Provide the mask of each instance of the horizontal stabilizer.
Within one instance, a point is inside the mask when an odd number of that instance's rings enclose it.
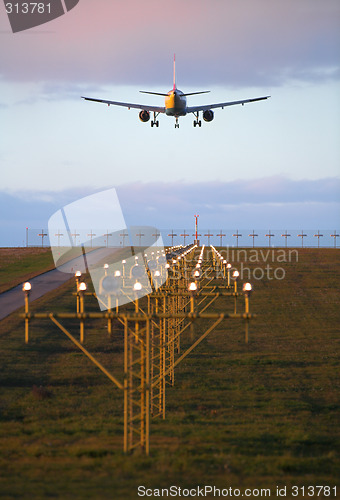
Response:
[[[188,96],[200,94],[208,93],[211,91],[201,91],[199,92],[185,93],[181,95]]]
[[[140,91],[140,93],[142,93],[154,95],[164,96],[164,97],[168,95],[169,94],[163,93],[152,92],[146,91]]]

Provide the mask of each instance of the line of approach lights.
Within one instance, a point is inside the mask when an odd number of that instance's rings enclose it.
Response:
[[[150,420],[157,418],[165,419],[166,407],[166,388],[175,384],[175,368],[213,331],[224,321],[236,320],[245,322],[245,342],[249,339],[249,322],[256,316],[250,313],[249,301],[252,290],[251,283],[244,283],[241,293],[238,289],[239,273],[213,246],[200,248],[195,244],[171,246],[164,252],[154,247],[149,247],[150,252],[135,259],[130,269],[124,259],[113,265],[108,263],[101,268],[100,300],[105,300],[106,310],[98,311],[97,295],[90,291],[80,271],[75,272],[75,312],[30,312],[29,299],[31,284],[27,282],[23,284],[25,299],[25,313],[21,315],[25,321],[25,342],[29,343],[31,319],[48,319],[80,349],[124,394],[124,453],[130,453],[137,447],[148,455],[150,448]],[[91,328],[95,328],[97,334],[102,330],[115,340],[114,331],[124,331],[123,373],[113,373],[103,366],[85,347],[85,325],[91,319]],[[64,318],[78,320],[80,329],[78,340],[61,322]],[[238,298],[244,296],[244,312],[238,312]],[[158,288],[155,283],[166,271],[167,278]],[[144,283],[151,283],[149,293],[145,295]],[[119,298],[122,293],[125,297],[125,302],[122,306]]]

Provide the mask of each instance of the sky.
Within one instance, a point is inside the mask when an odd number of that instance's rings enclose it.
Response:
[[[127,223],[153,225],[160,228],[193,227],[195,214],[199,213],[202,227],[233,229],[238,227],[275,228],[340,228],[340,190],[340,5],[338,0],[174,0],[170,3],[162,0],[81,0],[69,13],[44,25],[12,34],[4,7],[0,4],[0,109],[1,123],[0,146],[0,245],[21,245],[26,227],[46,227],[52,214],[67,203],[111,187],[116,188]],[[159,116],[159,129],[139,121],[137,111],[81,100],[83,96],[164,106],[163,97],[140,94],[139,90],[166,92],[172,88],[172,61],[176,52],[177,87],[185,92],[211,90],[210,94],[188,97],[188,105],[205,104],[270,95],[269,100],[217,110],[213,121],[194,128],[192,115],[180,118],[180,129],[174,129],[174,118]]]

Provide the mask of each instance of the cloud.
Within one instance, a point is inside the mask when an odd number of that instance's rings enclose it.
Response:
[[[267,0],[244,0],[240,2],[224,0],[172,0],[171,11],[176,13],[176,37],[174,33],[173,15],[169,14],[169,4],[161,0],[115,2],[83,0],[72,12],[48,25],[52,32],[36,37],[25,34],[2,34],[2,38],[6,37],[6,43],[0,45],[1,74],[4,79],[21,81],[88,82],[95,84],[137,84],[160,85],[171,80],[171,60],[173,52],[177,52],[178,68],[181,84],[186,85],[274,86],[292,79],[311,81],[339,78],[340,25],[340,5],[338,0],[323,2],[307,0],[286,0],[271,2]],[[7,26],[5,18],[2,22],[4,30]]]

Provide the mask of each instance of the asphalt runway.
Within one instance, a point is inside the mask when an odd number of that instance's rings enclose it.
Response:
[[[55,269],[37,276],[29,280],[32,286],[29,299],[31,302],[51,291],[55,289],[73,277],[73,274],[65,273]],[[22,283],[16,287],[0,295],[0,321],[24,305],[24,293],[22,290]]]
[[[29,280],[32,286],[29,299],[31,302],[41,297],[50,291],[54,290],[73,277],[76,270],[85,271],[83,255],[68,262],[67,264],[60,266],[61,271],[55,269],[39,275]],[[0,294],[0,321],[24,305],[24,293],[22,290],[22,283],[14,288]],[[93,268],[105,258],[113,257],[118,250],[114,248],[101,248],[87,253],[86,258],[88,268]]]

